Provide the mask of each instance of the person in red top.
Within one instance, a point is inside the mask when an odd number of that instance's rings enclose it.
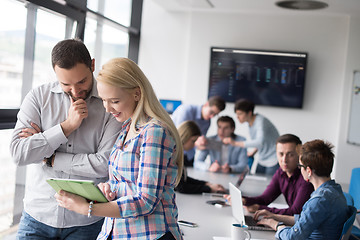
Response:
[[[259,215],[263,211],[267,211],[278,214],[287,215],[292,215],[300,213],[305,202],[310,198],[310,194],[314,191],[313,185],[304,180],[298,167],[299,157],[296,150],[302,143],[300,139],[296,136],[291,134],[286,134],[278,137],[276,144],[276,151],[278,160],[280,167],[273,176],[271,182],[261,196],[253,197],[243,197],[243,203],[247,208],[249,212],[256,212],[255,215]],[[267,206],[274,201],[280,194],[283,194],[289,207],[284,209],[272,208]]]

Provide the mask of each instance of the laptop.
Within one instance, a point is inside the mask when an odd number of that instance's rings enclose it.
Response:
[[[242,201],[242,197],[241,190],[239,189],[234,185],[230,182],[229,183],[229,190],[231,198],[231,205],[233,217],[235,218],[238,223],[247,225],[249,230],[271,231],[275,231],[271,228],[263,225],[257,225],[256,222],[252,216],[245,216]]]
[[[241,172],[235,184],[236,187],[239,188],[243,182],[245,178],[249,172],[249,168],[247,165],[243,172]],[[225,194],[230,194],[229,189],[225,188],[224,193]]]

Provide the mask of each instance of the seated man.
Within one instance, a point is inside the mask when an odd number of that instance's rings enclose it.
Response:
[[[220,97],[218,96],[210,97],[206,103],[202,105],[198,105],[182,104],[174,111],[172,115],[172,119],[177,128],[184,122],[187,121],[193,121],[197,124],[201,131],[201,135],[195,143],[196,148],[202,148],[206,144],[206,140],[204,136],[206,135],[211,123],[211,119],[217,115],[225,109],[226,102]],[[195,148],[194,148],[184,152],[184,154],[187,157],[184,163],[184,166],[193,166],[195,152]]]
[[[236,141],[244,141],[245,138],[234,134],[235,128],[235,122],[231,117],[227,116],[221,116],[217,121],[217,135],[208,138],[207,140],[208,144],[207,144],[205,149],[200,151],[199,155],[195,158],[194,167],[198,169],[211,171],[212,172],[222,172],[226,173],[233,172],[242,172],[246,169],[248,165],[248,161],[247,152],[246,148],[238,147],[233,146],[229,144],[222,144],[222,140],[227,137],[231,137]],[[209,168],[205,162],[206,157],[210,154],[211,164]]]
[[[299,158],[297,153],[296,148],[301,145],[301,141],[297,136],[290,134],[286,134],[279,137],[276,144],[276,151],[278,160],[280,167],[275,173],[270,184],[267,187],[263,194],[257,197],[243,197],[243,203],[247,208],[249,212],[254,212],[261,209],[265,209],[272,213],[286,215],[292,215],[300,213],[304,204],[309,198],[314,189],[312,185],[304,180],[298,167]],[[270,208],[267,206],[277,198],[281,194],[283,194],[289,207],[284,209]]]

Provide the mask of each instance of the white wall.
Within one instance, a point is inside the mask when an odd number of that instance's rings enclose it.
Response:
[[[159,97],[166,99],[181,99],[184,91],[186,91],[185,86],[181,80],[186,78],[187,60],[187,54],[189,35],[188,29],[189,27],[189,14],[175,13],[168,12],[150,0],[144,2],[142,21],[141,39],[139,59],[139,64],[144,72],[151,82]]]
[[[277,50],[304,51],[309,53],[308,68],[306,78],[305,97],[303,109],[294,109],[258,106],[256,111],[268,117],[278,128],[280,134],[293,133],[301,137],[304,142],[317,138],[328,140],[335,145],[336,163],[341,160],[341,166],[337,163],[333,174],[339,182],[349,182],[350,169],[346,169],[342,166],[355,167],[356,163],[344,152],[352,149],[351,153],[359,153],[359,147],[348,146],[344,133],[344,128],[347,124],[348,112],[343,106],[348,106],[349,87],[351,83],[351,77],[348,72],[352,70],[360,58],[358,45],[360,32],[357,28],[359,20],[353,23],[345,16],[322,16],[312,13],[274,15],[263,13],[220,13],[198,12],[188,13],[168,12],[151,0],[144,1],[142,33],[139,60],[139,64],[150,79],[159,98],[181,99],[185,103],[201,104],[205,102],[207,98],[210,56],[210,47],[214,46]],[[223,113],[234,117],[233,104],[227,104],[227,107]],[[237,134],[248,135],[244,126],[237,125]],[[217,126],[213,123],[208,134],[214,134]],[[349,35],[349,29],[355,33]],[[358,50],[354,53],[350,48]]]
[[[359,26],[360,22],[360,17],[356,18],[352,17],[350,22],[349,29],[349,37],[346,62],[345,77],[343,85],[342,93],[343,93],[341,106],[342,105],[341,111],[339,113],[340,118],[339,127],[339,136],[337,144],[338,146],[337,158],[338,160],[338,166],[336,173],[336,178],[344,182],[350,182],[350,173],[351,169],[356,167],[360,167],[360,146],[351,145],[347,143],[349,115],[351,100],[351,96],[353,80],[353,73],[355,70],[360,71],[360,30]]]

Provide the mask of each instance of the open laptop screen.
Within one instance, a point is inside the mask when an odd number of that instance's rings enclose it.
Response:
[[[242,201],[242,195],[240,189],[239,189],[234,185],[230,182],[229,183],[229,190],[231,198],[231,205],[233,217],[241,224],[244,225],[245,223],[244,213]]]

